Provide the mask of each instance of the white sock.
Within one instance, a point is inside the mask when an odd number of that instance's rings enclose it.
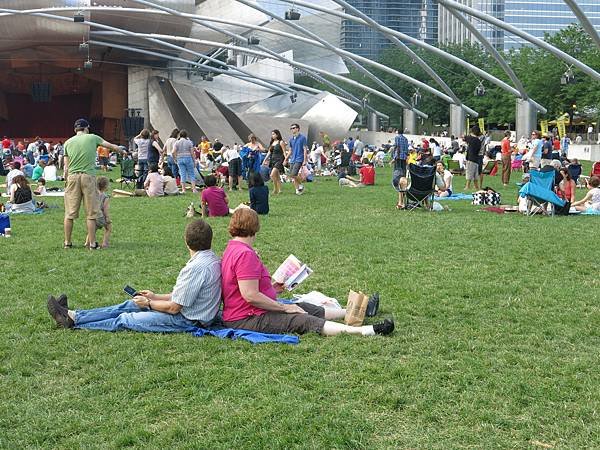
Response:
[[[68,310],[68,315],[71,319],[72,320],[74,321],[75,319],[75,311],[73,310]]]
[[[375,336],[376,334],[374,330],[373,326],[362,326],[361,328],[363,337],[364,336]]]

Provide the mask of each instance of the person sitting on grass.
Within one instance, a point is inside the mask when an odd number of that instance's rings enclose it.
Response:
[[[362,162],[363,166],[359,169],[360,179],[360,183],[366,186],[375,185],[375,170],[373,166],[373,163],[366,158],[363,158]]]
[[[166,195],[176,195],[180,194],[177,184],[170,167],[165,164],[163,167],[163,171],[164,193]]]
[[[589,191],[584,198],[571,204],[571,206],[575,207],[578,211],[588,212],[596,214],[600,213],[600,178],[596,176],[592,176],[587,182]]]
[[[100,208],[99,209],[99,215],[96,219],[96,229],[98,230],[104,228],[103,242],[100,248],[108,248],[110,235],[112,231],[112,221],[110,217],[110,198],[106,192],[109,186],[109,178],[102,176],[97,179],[97,188]],[[89,247],[90,243],[86,242],[84,247]]]
[[[233,213],[228,230],[232,238],[227,245],[221,261],[223,305],[223,322],[228,328],[243,329],[267,333],[299,333],[316,332],[327,337],[344,333],[367,336],[392,334],[394,327],[394,321],[389,319],[373,325],[355,327],[331,321],[345,317],[345,309],[327,309],[307,303],[285,304],[277,302],[277,294],[283,291],[284,285],[277,283],[272,283],[270,274],[253,247],[260,226],[258,215],[252,209],[240,208]]]
[[[6,211],[12,213],[31,213],[35,211],[35,205],[33,201],[33,195],[27,179],[22,175],[17,175],[12,180],[9,196],[9,203],[6,204]]]
[[[344,170],[339,170],[337,175],[338,179],[338,183],[340,187],[354,187],[352,188],[360,187],[360,180],[359,180],[348,175],[346,171]]]
[[[251,172],[249,178],[249,189],[250,207],[259,214],[269,214],[269,191],[268,187],[264,185],[264,180],[259,172]]]
[[[576,183],[572,178],[567,167],[560,168],[560,171],[562,178],[557,188],[557,192],[558,196],[567,201],[571,203],[575,203],[575,199]]]
[[[56,299],[53,295],[48,296],[47,306],[50,315],[60,327],[69,328],[110,331],[129,330],[144,332],[185,332],[193,330],[197,327],[208,327],[214,321],[219,309],[221,294],[221,275],[219,259],[211,249],[212,237],[212,229],[204,220],[197,220],[187,225],[183,236],[191,258],[180,272],[172,292],[168,294],[156,294],[149,290],[142,290],[132,299],[117,305],[88,310],[74,310],[69,308],[67,296],[63,294]]]
[[[47,193],[46,186],[46,182],[45,178],[42,177],[38,179],[38,183],[36,188],[33,192],[33,194],[38,195],[44,195]]]
[[[217,182],[215,175],[207,175],[205,179],[206,188],[201,192],[202,217],[216,217],[229,215],[228,197],[223,189],[216,186]]]
[[[451,197],[453,190],[452,184],[453,176],[451,172],[447,170],[442,162],[438,162],[436,165],[436,197]]]
[[[45,165],[46,167],[46,161],[40,158],[37,165],[35,166],[31,177],[33,181],[36,181],[43,176]]]
[[[144,183],[144,187],[149,198],[150,197],[155,197],[164,196],[164,181],[162,176],[158,171],[158,165],[155,163],[149,163],[149,172]]]

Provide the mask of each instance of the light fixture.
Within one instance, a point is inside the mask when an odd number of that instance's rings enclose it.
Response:
[[[83,11],[78,11],[74,14],[73,18],[74,22],[79,23],[81,23],[85,21],[85,17],[82,12]]]
[[[235,66],[237,62],[235,58],[229,58],[226,60],[226,64],[230,66]]]
[[[253,36],[249,37],[247,38],[248,45],[259,45],[260,41],[257,37]]]
[[[413,107],[414,106],[416,106],[420,103],[421,99],[421,95],[419,91],[419,89],[416,89],[411,98]]]
[[[475,89],[475,96],[481,97],[486,95],[486,91],[482,81],[479,81],[479,83],[477,87]]]
[[[293,8],[290,8],[289,10],[285,12],[285,20],[299,20],[301,16],[300,12]]]
[[[213,81],[214,78],[212,73],[210,72],[209,72],[205,75],[204,80],[209,82]]]
[[[85,62],[84,60],[83,67],[85,69],[92,69],[93,65],[93,64],[92,60],[88,58]]]
[[[561,85],[573,84],[577,82],[576,81],[574,74],[572,70],[572,67],[568,67],[561,77],[560,81]]]
[[[290,94],[290,99],[291,103],[295,103],[297,99],[297,94],[298,93],[294,92]]]
[[[87,52],[89,49],[89,44],[85,41],[79,44],[79,51],[83,52]]]

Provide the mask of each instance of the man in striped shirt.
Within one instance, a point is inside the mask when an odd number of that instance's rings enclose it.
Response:
[[[148,290],[141,290],[132,299],[117,305],[88,310],[70,310],[67,303],[67,297],[63,294],[57,300],[51,295],[48,299],[48,311],[59,326],[66,328],[101,330],[107,331],[130,330],[144,332],[182,332],[191,331],[197,327],[207,327],[212,323],[217,315],[221,298],[221,280],[220,261],[211,249],[212,231],[211,226],[202,220],[198,220],[186,226],[185,241],[190,253],[190,258],[186,265],[180,272],[171,294],[156,294]]]

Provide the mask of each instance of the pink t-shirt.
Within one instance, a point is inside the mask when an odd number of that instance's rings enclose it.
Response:
[[[151,197],[156,196],[164,196],[164,183],[163,178],[158,172],[152,172],[148,174],[146,179],[147,187],[147,195]]]
[[[208,206],[209,213],[209,217],[221,216],[225,216],[229,214],[229,208],[227,203],[225,200],[226,196],[225,191],[221,188],[214,186],[210,186],[212,187],[208,187],[202,191],[201,198],[202,202],[206,202]]]
[[[236,321],[252,316],[259,316],[268,312],[261,308],[254,307],[243,298],[239,289],[238,280],[259,280],[259,292],[276,301],[276,292],[272,285],[271,278],[268,271],[252,247],[240,241],[230,240],[224,252],[221,260],[223,308],[223,321]]]

